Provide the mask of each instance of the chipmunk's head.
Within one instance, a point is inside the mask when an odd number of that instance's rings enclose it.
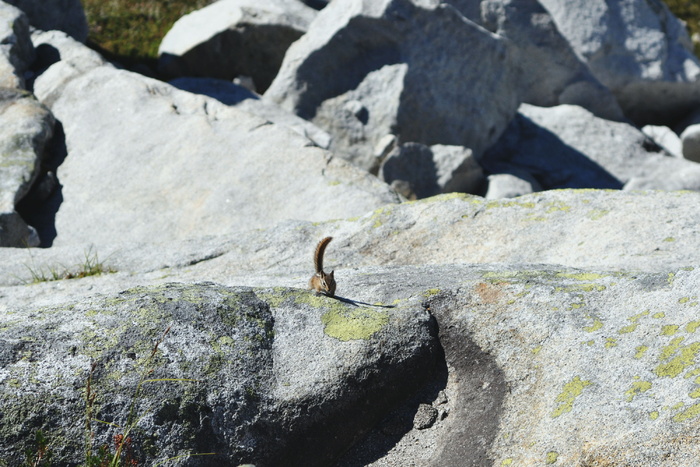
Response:
[[[322,274],[321,281],[323,288],[329,296],[334,296],[335,291],[336,287],[336,283],[334,277],[334,270],[327,274]]]

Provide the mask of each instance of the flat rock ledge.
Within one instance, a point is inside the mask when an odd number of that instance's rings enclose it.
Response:
[[[37,427],[67,447],[55,453],[68,465],[76,465],[85,442],[85,388],[92,362],[98,362],[92,382],[94,417],[124,426],[143,368],[156,367],[136,399],[138,454],[151,461],[189,453],[217,452],[216,456],[191,457],[186,465],[237,465],[248,461],[258,466],[291,465],[597,465],[691,466],[700,453],[697,396],[700,385],[698,297],[700,270],[691,266],[660,272],[576,269],[553,265],[451,265],[371,267],[342,271],[342,300],[316,296],[300,289],[229,287],[208,283],[190,285],[173,283],[133,288],[122,293],[37,309],[27,308],[2,314],[2,422],[1,433],[13,448],[29,441]],[[105,442],[118,428],[96,425],[97,442]],[[4,447],[0,457],[15,463],[18,455]],[[165,381],[161,378],[189,378],[197,381]]]

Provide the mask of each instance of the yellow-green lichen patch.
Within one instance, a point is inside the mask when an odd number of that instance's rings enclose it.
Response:
[[[501,462],[501,466],[509,466],[513,464],[513,459],[511,458],[506,458]]]
[[[575,273],[568,273],[560,272],[555,275],[558,277],[568,278],[588,282],[598,280],[607,277],[607,275],[603,274],[585,272]]]
[[[610,211],[611,210],[605,209],[591,209],[586,215],[589,219],[594,220],[598,220],[602,218],[607,215]]]
[[[700,414],[700,404],[695,404],[690,406],[681,412],[675,415],[672,419],[676,422],[681,422],[692,419],[697,418]]]
[[[333,308],[322,315],[321,320],[324,325],[324,333],[330,337],[343,341],[356,340],[366,340],[385,326],[389,321],[389,314],[385,311],[362,308],[348,311],[344,309]]]
[[[546,208],[546,212],[549,213],[557,212],[558,211],[567,212],[571,211],[571,206],[563,202],[559,201],[556,201],[545,204]]]
[[[670,343],[662,348],[659,356],[659,360],[662,361],[670,359],[673,354],[676,353],[684,339],[683,337],[677,337],[670,341]]]
[[[532,351],[531,351],[533,355],[535,355],[539,354],[542,349],[542,345],[539,345],[534,348],[533,347]]]
[[[636,352],[634,356],[635,359],[641,359],[645,353],[648,349],[648,346],[642,345],[636,347]]]
[[[661,319],[665,317],[665,313],[663,312],[659,312],[652,315],[652,318],[659,319]]]
[[[608,338],[606,339],[605,348],[612,348],[617,346],[617,340],[614,338]]]
[[[649,315],[649,310],[639,313],[628,318],[628,319],[632,324],[625,326],[617,331],[620,334],[624,334],[633,332],[637,327],[640,319],[645,316]]]
[[[565,413],[570,412],[577,397],[580,396],[584,388],[593,384],[588,380],[581,380],[580,376],[576,376],[569,382],[565,384],[561,393],[557,396],[556,400],[559,404],[556,409],[552,412],[551,417],[556,418]]]
[[[674,242],[677,240],[673,237],[667,237],[662,241],[667,242]]]
[[[432,289],[426,290],[423,294],[423,295],[425,298],[429,298],[440,293],[442,291],[438,288],[434,288]]]
[[[657,411],[653,411],[649,413],[649,417],[651,420],[655,420],[658,419],[659,415],[659,412]]]
[[[549,451],[546,455],[545,463],[549,465],[556,463],[558,459],[558,453],[554,451]]]
[[[270,305],[270,307],[275,308],[279,307],[285,300],[291,297],[295,297],[301,292],[296,290],[291,290],[287,288],[283,287],[276,287],[267,292],[258,292],[257,295],[258,297]]]
[[[661,332],[660,334],[664,336],[671,336],[675,335],[678,331],[680,326],[676,325],[664,325],[665,326],[662,326]]]
[[[369,221],[373,221],[373,227],[376,228],[383,226],[383,219],[390,214],[394,206],[393,205],[389,205],[376,209],[372,214]]]
[[[631,386],[625,393],[628,402],[631,402],[634,398],[634,397],[647,391],[652,388],[652,383],[647,381],[634,381]]]
[[[594,332],[602,328],[603,326],[603,322],[599,319],[595,317],[589,316],[588,317],[589,319],[593,319],[593,323],[589,326],[586,326],[582,329],[587,332]]]
[[[700,321],[695,320],[697,321],[692,321],[686,324],[685,329],[686,332],[690,333],[694,333],[699,326],[700,328]]]
[[[697,354],[700,350],[700,343],[694,343],[679,347],[680,342],[676,343],[672,342],[666,349],[661,350],[664,357],[669,354],[670,350],[668,347],[673,346],[678,347],[670,354],[675,356],[665,363],[661,363],[654,369],[654,373],[661,377],[676,377],[688,367],[695,364],[695,359]],[[660,356],[660,360],[663,361],[663,360]]]
[[[687,303],[690,299],[690,297],[683,297],[678,300],[679,305],[680,304],[684,304]]]

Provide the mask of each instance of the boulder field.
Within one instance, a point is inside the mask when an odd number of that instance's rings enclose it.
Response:
[[[114,456],[143,465],[222,466],[420,466],[619,465],[688,466],[700,459],[700,164],[700,65],[684,26],[660,0],[479,0],[332,0],[221,0],[182,17],[162,40],[158,68],[139,74],[85,46],[87,24],[80,2],[0,1],[0,465],[81,465]],[[317,241],[331,235],[323,263],[338,283],[334,298],[308,291]]]

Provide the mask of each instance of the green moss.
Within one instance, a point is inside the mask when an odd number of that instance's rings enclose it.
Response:
[[[561,393],[557,396],[556,400],[559,404],[556,409],[552,412],[551,417],[556,418],[563,414],[571,411],[576,398],[580,396],[583,391],[583,389],[593,384],[588,380],[582,380],[579,376],[575,376],[570,382],[565,384]]]

